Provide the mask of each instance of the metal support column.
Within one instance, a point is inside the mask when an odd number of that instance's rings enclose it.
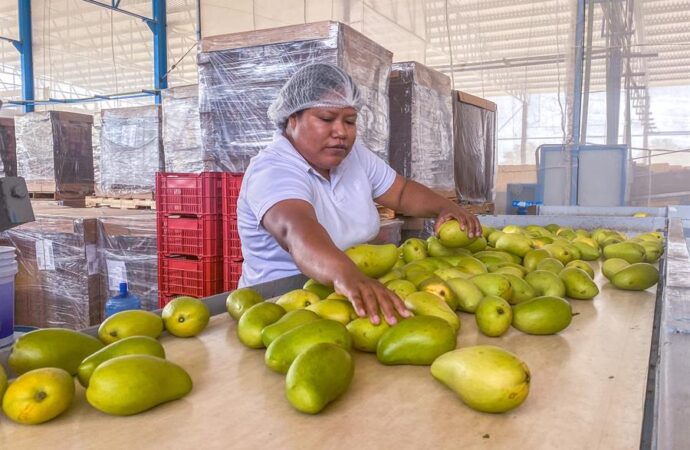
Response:
[[[20,53],[22,88],[22,101],[32,101],[35,99],[34,94],[34,82],[33,63],[32,40],[31,5],[31,0],[18,0],[19,43],[13,43]],[[30,112],[34,111],[34,105],[29,103],[24,105],[24,112]]]
[[[583,102],[582,111],[582,122],[580,139],[582,143],[586,144],[587,140],[588,110],[589,112],[589,96],[591,75],[592,57],[593,26],[594,10],[594,2],[591,0],[587,0],[587,17],[586,40],[585,64]]]
[[[152,0],[153,12],[153,22],[147,22],[153,33],[154,55],[154,87],[157,91],[155,99],[155,104],[161,104],[161,99],[160,90],[168,88],[167,75],[168,66],[167,61],[167,33],[166,4],[165,0]]]
[[[582,98],[583,65],[584,59],[584,40],[585,18],[585,0],[578,0],[577,7],[575,43],[575,63],[574,86],[573,94],[572,121],[572,143],[576,145],[580,143],[581,112]]]
[[[528,128],[529,99],[529,94],[525,92],[522,102],[522,109],[521,132],[520,157],[521,164],[523,165],[527,164],[527,150]]]

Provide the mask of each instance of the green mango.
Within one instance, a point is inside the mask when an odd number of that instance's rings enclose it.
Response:
[[[266,326],[261,329],[261,337],[263,345],[267,347],[282,334],[306,323],[315,321],[320,319],[320,317],[316,312],[306,309],[298,309],[286,313],[276,321]]]
[[[538,236],[552,236],[552,233],[544,228],[544,227],[536,225],[527,225],[524,229],[529,232],[535,233]]]
[[[501,270],[507,268],[516,269],[518,272],[512,271],[508,271],[505,273],[515,273],[520,272],[516,276],[523,277],[528,273],[527,269],[521,265],[515,263],[509,262],[504,262],[502,263],[498,263],[487,266],[489,273],[501,273]]]
[[[309,414],[317,414],[330,403],[339,397],[348,389],[354,374],[354,364],[350,353],[337,345],[329,343],[315,344],[297,356],[286,375],[285,394],[290,404],[298,411]]]
[[[379,324],[372,324],[368,317],[364,317],[356,319],[349,323],[346,327],[352,337],[353,347],[356,349],[364,352],[375,353],[379,339],[390,327],[385,320],[381,320]]]
[[[512,325],[517,329],[527,334],[540,335],[549,335],[558,333],[568,327],[572,320],[572,309],[570,303],[566,300],[557,296],[541,296],[513,306],[513,320]]]
[[[565,267],[562,262],[554,258],[545,258],[537,264],[536,270],[540,270],[547,271],[551,272],[557,275]]]
[[[439,277],[430,272],[408,272],[406,276],[407,281],[409,281],[414,284],[417,289],[425,280],[430,279],[436,279],[440,280]]]
[[[386,284],[391,281],[402,279],[405,277],[405,272],[401,269],[392,269],[391,271],[381,277],[378,278],[378,281],[382,284]]]
[[[617,258],[612,258],[604,261],[602,265],[602,273],[607,279],[611,280],[614,275],[619,271],[624,268],[630,265],[628,262],[623,259]]]
[[[8,365],[18,376],[32,370],[47,367],[61,368],[71,375],[75,375],[79,366],[83,359],[103,348],[103,344],[97,339],[89,335],[72,330],[60,328],[47,328],[29,332],[19,337],[14,344],[8,359]]]
[[[446,261],[441,257],[430,257],[426,258],[425,262],[429,262],[433,264],[435,266],[433,270],[436,270],[444,268],[449,268],[453,267],[451,264]],[[464,250],[462,249],[456,249],[459,250]]]
[[[520,234],[524,233],[524,232],[523,228],[517,225],[513,224],[510,224],[503,227],[502,230],[504,233],[513,234]]]
[[[335,299],[325,299],[306,308],[308,310],[315,312],[319,317],[336,321],[346,325],[351,321],[358,317],[351,302],[349,300]]]
[[[402,250],[402,254],[403,258],[406,263],[425,259],[428,255],[426,244],[423,240],[416,238],[410,238],[405,241],[401,246]]]
[[[505,234],[496,241],[495,248],[498,250],[502,250],[522,258],[532,249],[532,243],[529,237],[518,234]]]
[[[494,273],[504,275],[509,274],[514,275],[520,277],[524,277],[524,271],[519,268],[510,266],[502,266],[496,268],[491,272]]]
[[[569,228],[560,228],[556,233],[557,236],[570,240],[574,239],[577,235],[573,229]]]
[[[531,299],[537,296],[536,292],[529,283],[522,278],[511,274],[501,274],[511,283],[512,293],[511,298],[507,300],[511,304],[517,304]]]
[[[309,279],[303,286],[304,290],[310,291],[318,295],[320,299],[325,299],[329,295],[334,292],[334,288],[331,286],[327,286],[318,282],[313,279]]]
[[[470,274],[475,275],[488,272],[488,270],[485,263],[484,263],[475,257],[469,256],[460,258],[455,265],[457,269]]]
[[[377,348],[377,357],[380,362],[386,365],[429,365],[439,356],[456,348],[456,333],[451,325],[443,319],[433,316],[415,316],[398,323],[386,331],[379,340]]]
[[[270,369],[280,373],[287,373],[290,366],[298,355],[313,345],[321,343],[330,343],[338,345],[349,351],[352,346],[352,339],[344,324],[328,319],[319,319],[299,326],[282,334],[269,345],[265,354],[265,363]]]
[[[536,270],[538,264],[543,260],[547,258],[551,258],[551,255],[549,251],[544,249],[535,249],[530,251],[524,256],[523,261],[523,267],[529,272]]]
[[[454,267],[450,267],[448,268],[438,269],[433,273],[443,280],[446,281],[450,279],[460,277],[464,278],[469,275],[465,272],[461,271],[461,270]]]
[[[359,244],[345,250],[345,254],[349,257],[362,272],[369,277],[377,278],[382,276],[391,270],[398,260],[399,255],[397,247],[393,244],[376,245],[370,244]]]
[[[611,279],[612,284],[617,288],[627,290],[639,291],[648,289],[658,283],[659,277],[658,269],[652,265],[647,263],[634,263],[616,272]]]
[[[284,294],[276,300],[276,304],[282,307],[286,311],[290,311],[298,309],[303,309],[311,305],[321,301],[321,299],[318,295],[311,291],[303,289],[295,289]]]
[[[575,231],[576,237],[590,237],[590,233],[587,230],[583,229],[576,229]]]
[[[250,288],[239,288],[229,294],[226,300],[226,309],[231,317],[237,321],[245,311],[255,304],[263,302],[264,300],[260,294]]]
[[[509,281],[503,275],[492,273],[488,273],[486,274],[482,274],[476,275],[470,279],[482,292],[485,295],[494,295],[499,296],[507,300],[511,298],[512,294],[512,289]]]
[[[449,248],[444,246],[436,236],[430,236],[427,240],[427,252],[429,256],[434,257],[447,256],[451,256],[458,255],[457,248]]]
[[[663,245],[658,241],[648,241],[640,240],[638,243],[644,248],[645,252],[645,262],[652,263],[656,262],[660,258],[663,253]]]
[[[598,248],[595,248],[583,242],[575,241],[571,245],[576,248],[580,253],[582,260],[588,261],[592,261],[597,260],[600,256],[600,252]]]
[[[512,320],[512,310],[510,305],[507,301],[500,297],[491,295],[483,298],[478,305],[475,312],[475,318],[477,326],[480,332],[487,336],[496,337],[503,335],[510,327]]]
[[[192,390],[192,380],[186,371],[181,367],[164,359],[148,355],[126,355],[111,359],[99,365],[92,374],[86,393],[86,398],[89,404],[100,411],[107,414],[125,416],[141,413],[163,403],[182,398]]]
[[[165,359],[165,352],[163,347],[156,339],[146,336],[133,336],[116,341],[85,358],[78,367],[77,376],[80,383],[83,387],[88,387],[90,378],[97,367],[104,362],[119,356],[138,354],[149,355]]]
[[[439,269],[437,263],[429,258],[425,258],[424,260],[418,260],[406,265],[403,269],[406,275],[411,271],[420,271],[424,270],[430,272],[432,272]]]
[[[477,238],[470,238],[465,231],[461,229],[459,222],[455,220],[450,220],[443,223],[440,227],[438,232],[438,236],[441,244],[447,247],[451,248],[466,247],[472,243]]]
[[[484,295],[480,289],[470,280],[462,278],[455,278],[447,281],[447,283],[454,293],[457,299],[457,309],[464,312],[474,313],[479,302],[480,302]]]
[[[133,336],[148,336],[153,338],[157,338],[161,335],[164,328],[163,319],[158,315],[150,311],[138,310],[129,310],[116,313],[106,319],[98,328],[98,337],[103,343],[108,344],[112,343],[120,339]]]
[[[464,247],[472,253],[475,253],[486,249],[488,245],[488,243],[485,237],[482,236],[478,238],[473,242],[466,247]]]
[[[624,239],[618,235],[608,235],[600,244],[601,248],[604,249],[608,246],[625,242],[625,239]]]
[[[559,277],[564,283],[566,290],[566,296],[570,298],[582,300],[589,300],[595,297],[599,293],[599,289],[587,272],[577,267],[567,267],[560,272]]]
[[[264,347],[262,336],[262,330],[266,327],[276,322],[286,314],[285,309],[276,303],[268,302],[262,302],[251,307],[243,314],[238,322],[237,333],[239,339],[241,343],[250,348],[260,348]]]
[[[456,310],[459,302],[453,291],[446,282],[439,278],[429,278],[421,283],[418,290],[421,292],[428,292],[436,295],[444,300],[452,311]]]
[[[496,230],[489,234],[487,238],[487,244],[491,247],[495,247],[498,240],[499,239],[506,234],[505,232],[498,230]]]
[[[560,225],[556,224],[549,224],[543,227],[548,231],[553,234],[556,234],[561,227]]]
[[[483,238],[488,239],[488,236],[496,230],[494,227],[488,226],[483,226],[482,224],[482,237],[485,237]]]
[[[631,241],[625,241],[627,242],[614,243],[603,248],[604,259],[617,258],[623,259],[632,264],[642,262],[644,262],[646,258],[645,248],[639,244]]]
[[[578,268],[584,271],[589,275],[590,279],[594,279],[595,274],[593,269],[592,268],[589,264],[582,260],[574,260],[566,264],[565,268],[574,267]]]
[[[558,243],[554,243],[545,245],[543,249],[547,250],[551,253],[552,257],[560,261],[564,265],[574,259],[579,259],[574,256],[573,251],[574,246],[567,246],[562,243]]]
[[[408,295],[412,293],[417,291],[416,286],[411,282],[407,280],[394,280],[386,284],[386,287],[395,293],[399,298],[404,299]]]
[[[532,239],[532,243],[535,249],[543,249],[543,247],[554,242],[553,238],[549,236],[542,236],[538,237],[533,237]]]
[[[485,265],[498,263],[505,262],[514,262],[510,254],[498,251],[486,250],[474,254],[473,257],[478,260]]]
[[[498,347],[485,345],[462,348],[449,352],[440,356],[431,366],[431,373],[433,377],[455,392],[466,405],[475,410],[487,413],[501,413],[509,411],[521,405],[528,396],[531,378],[529,368],[516,355]]]
[[[460,322],[459,318],[444,299],[432,293],[426,292],[416,292],[407,296],[404,300],[405,306],[413,313],[417,316],[435,316],[444,320],[457,332],[460,328]]]
[[[535,291],[538,296],[552,296],[561,297],[565,296],[566,290],[565,284],[563,282],[555,273],[549,271],[537,270],[528,274],[525,279]]]

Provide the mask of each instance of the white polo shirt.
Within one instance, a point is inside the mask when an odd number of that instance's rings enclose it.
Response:
[[[239,196],[237,209],[238,225],[244,259],[239,287],[252,285],[301,273],[289,253],[282,249],[276,240],[261,224],[264,214],[278,202],[290,199],[304,200],[313,206],[319,223],[324,227],[337,247],[344,250],[353,245],[368,242],[378,234],[380,221],[373,199],[383,195],[392,186],[397,173],[381,159],[357,141],[349,154],[338,167],[330,171],[330,182],[315,171],[280,132],[276,132],[274,139],[268,147],[252,158],[244,177]]]

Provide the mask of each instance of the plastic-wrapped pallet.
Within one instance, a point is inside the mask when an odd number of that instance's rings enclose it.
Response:
[[[120,198],[149,197],[155,188],[155,172],[164,170],[161,111],[158,105],[102,110],[101,115],[102,123],[101,127],[98,189],[101,196]]]
[[[388,155],[389,121],[388,77],[392,60],[392,53],[346,25],[330,21],[203,38],[201,52],[198,57],[201,133],[204,149],[213,159],[213,166],[207,169],[218,171],[244,172],[250,160],[271,141],[275,128],[266,115],[268,108],[285,82],[303,65],[317,62],[337,64],[349,73],[361,89],[365,104],[358,117],[358,136],[367,147],[387,161]]]
[[[4,176],[17,176],[16,148],[15,129],[14,118],[0,118],[0,173],[4,174]]]
[[[15,117],[17,168],[18,175],[25,178],[29,192],[54,192],[57,198],[71,199],[84,197],[94,193],[94,180],[91,132],[93,119],[91,115],[55,111],[35,112]]]
[[[100,189],[101,183],[100,164],[101,150],[101,139],[102,119],[101,112],[99,111],[94,113],[92,131],[92,150],[94,165],[94,179],[95,195],[100,197],[104,196]]]
[[[204,155],[202,145],[199,112],[199,100],[198,85],[191,85],[166,89],[162,93],[162,102],[163,124],[162,132],[165,157],[165,167],[167,172],[182,173],[198,173],[205,170]]]
[[[456,190],[459,200],[474,203],[492,202],[494,194],[494,179],[496,160],[496,104],[487,100],[459,91],[453,91],[453,116]]]
[[[15,322],[19,325],[27,325],[39,327],[61,327],[80,329],[98,324],[102,319],[102,300],[96,252],[96,219],[70,216],[75,209],[71,211],[62,216],[58,213],[35,212],[36,221],[4,232],[0,236],[1,244],[16,247],[19,269],[15,284]]]
[[[453,130],[453,115],[451,101],[451,82],[447,76],[416,62],[402,62],[393,64],[390,79],[390,143],[389,160],[392,167],[400,174],[434,189],[455,190],[454,173]]]
[[[98,229],[97,248],[102,284],[101,289],[106,298],[117,294],[120,281],[127,281],[129,291],[138,296],[141,300],[143,309],[154,310],[158,308],[157,253],[156,212],[145,212],[137,213],[130,211],[133,215],[124,216],[99,218],[97,225]]]

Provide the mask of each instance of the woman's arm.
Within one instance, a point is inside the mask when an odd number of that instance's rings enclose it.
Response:
[[[455,203],[443,197],[427,187],[421,184],[398,175],[393,184],[383,195],[374,200],[379,204],[408,216],[419,217],[437,217],[435,228],[436,232],[444,222],[453,219],[458,220],[462,229],[467,231],[469,237],[477,237],[482,235],[482,228],[476,216],[470,213]]]
[[[299,269],[306,275],[321,283],[334,286],[335,290],[350,299],[359,317],[369,316],[374,324],[379,324],[379,307],[388,323],[396,323],[395,311],[404,317],[411,315],[399,298],[375,279],[368,278],[357,267],[333,242],[327,232],[319,223],[312,205],[302,200],[284,200],[271,207],[264,215],[262,225],[292,257]]]

